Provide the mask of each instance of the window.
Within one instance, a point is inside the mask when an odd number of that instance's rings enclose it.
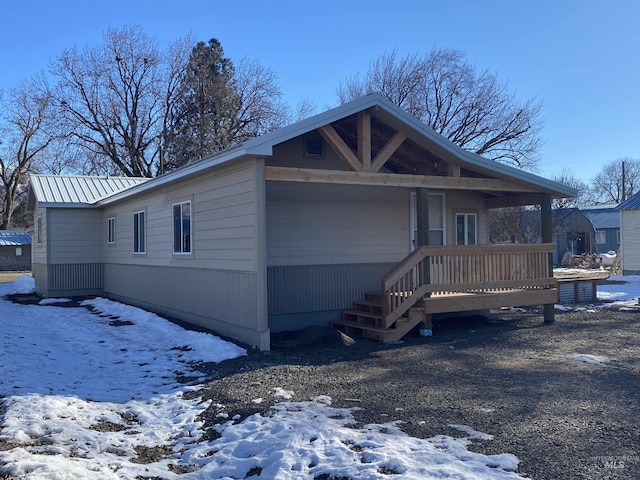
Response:
[[[616,231],[617,236],[616,237],[618,246],[621,242],[620,235],[620,231],[619,229],[617,230]]]
[[[109,218],[108,219],[108,236],[107,234],[108,240],[108,244],[114,244],[115,242],[115,217],[111,217]]]
[[[138,212],[134,212],[133,217],[134,224],[133,226],[134,240],[133,238],[134,247],[133,249],[134,253],[145,253],[146,249],[145,240],[145,211],[140,211]]]
[[[602,230],[596,230],[595,235],[595,240],[596,244],[605,244],[606,242],[606,231]]]
[[[191,202],[189,201],[184,202],[173,205],[173,252],[179,254],[188,254],[192,252],[191,243]]]
[[[43,222],[42,221],[42,216],[38,216],[37,219],[36,231],[37,239],[37,243],[42,243],[43,236],[42,233]]]
[[[477,223],[477,217],[475,213],[458,213],[456,216],[456,245],[475,245],[477,242],[477,231],[476,227]]]

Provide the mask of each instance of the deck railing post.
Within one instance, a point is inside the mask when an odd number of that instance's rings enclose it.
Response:
[[[542,243],[552,243],[553,241],[552,214],[551,203],[551,196],[548,194],[541,194],[541,225]],[[546,304],[543,306],[544,318],[544,324],[550,324],[555,322],[555,304]],[[548,254],[548,273],[549,277],[553,277],[553,254],[552,252]]]

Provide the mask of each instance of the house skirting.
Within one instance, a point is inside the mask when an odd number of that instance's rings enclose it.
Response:
[[[36,293],[42,296],[47,297],[79,296],[84,295],[100,295],[104,293],[103,282],[103,265],[99,263],[54,264],[48,264],[32,263],[32,273],[36,281]]]
[[[163,266],[112,264],[107,263],[105,267],[104,281],[106,294],[109,298],[140,307],[165,316],[172,317],[265,350],[269,350],[269,331],[266,320],[266,312],[258,294],[257,280],[259,276],[254,272],[226,271],[207,268],[191,268]]]
[[[354,301],[364,299],[364,293],[368,291],[380,291],[382,278],[395,267],[396,263],[364,263],[358,264],[288,266],[271,266],[267,268],[267,287],[269,326],[273,332],[300,329],[310,325],[327,325],[332,320],[340,318],[341,311],[352,308]]]

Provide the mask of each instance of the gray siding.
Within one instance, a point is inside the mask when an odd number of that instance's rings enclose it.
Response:
[[[104,293],[103,286],[103,263],[80,263],[78,264],[52,264],[48,266],[47,285],[47,289],[46,296],[100,295]]]
[[[380,290],[382,278],[397,265],[394,263],[376,264],[330,265],[302,266],[285,266],[269,267],[267,271],[269,315],[346,309],[351,308],[354,300],[363,299],[365,291]]]
[[[54,264],[102,263],[101,237],[102,239],[101,211],[93,209],[48,209],[48,217],[47,221],[48,233],[46,241],[48,245],[48,264]]]
[[[640,270],[640,210],[621,210],[621,240],[622,264],[623,274],[637,274]]]
[[[32,241],[32,263],[47,264],[47,222],[48,214],[47,209],[40,208],[36,208],[34,212],[34,229]],[[38,232],[38,225],[41,225],[42,232]],[[39,237],[42,241],[37,241]],[[39,217],[41,220],[37,221]]]
[[[193,268],[142,266],[107,264],[105,268],[105,282],[109,297],[165,315],[177,318],[263,349],[269,349],[269,331],[265,328],[258,328],[262,321],[258,303],[252,300],[258,297],[257,286],[257,274],[253,272],[240,272]]]
[[[314,265],[398,262],[410,252],[409,214],[409,191],[401,188],[371,187],[357,187],[345,185],[307,184],[274,182],[268,182],[266,187],[266,205],[267,213],[266,232],[267,266],[298,265]]]
[[[264,289],[264,245],[260,219],[264,216],[264,198],[261,161],[246,161],[238,164],[227,166],[194,179],[183,180],[161,190],[150,192],[104,208],[102,212],[102,235],[101,242],[105,266],[105,291],[109,296],[219,332],[263,349],[269,349],[269,336]],[[185,255],[174,254],[172,240],[172,204],[191,200],[192,210],[192,253]],[[133,213],[144,210],[146,217],[146,254],[133,254]],[[107,244],[107,220],[115,216],[115,244]]]

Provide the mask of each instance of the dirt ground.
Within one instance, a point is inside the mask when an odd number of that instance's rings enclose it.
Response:
[[[440,434],[457,435],[450,425],[463,424],[493,436],[493,440],[474,442],[469,449],[489,454],[512,453],[520,459],[519,474],[538,480],[575,479],[640,479],[640,312],[588,309],[578,312],[558,313],[554,325],[544,325],[540,312],[493,311],[490,316],[444,321],[434,326],[434,337],[408,337],[401,344],[387,345],[360,339],[352,347],[308,345],[278,347],[277,338],[272,352],[257,353],[210,367],[211,381],[205,385],[204,395],[224,407],[211,407],[205,417],[210,427],[219,421],[218,413],[245,416],[264,411],[275,402],[274,389],[279,387],[296,392],[293,400],[305,400],[318,395],[329,395],[336,407],[357,407],[353,414],[361,424],[395,422],[409,435],[425,438]],[[584,363],[573,355],[603,356],[611,360],[602,364]],[[263,397],[264,402],[258,406],[250,400]]]
[[[30,275],[32,274],[29,272],[0,272],[0,283],[7,283],[13,281],[21,276],[25,274]]]
[[[294,402],[329,394],[334,406],[353,408],[354,417],[362,424],[396,422],[407,434],[426,439],[438,434],[461,435],[449,425],[466,425],[493,436],[493,440],[475,441],[468,448],[488,454],[512,453],[520,460],[518,474],[538,480],[575,479],[640,479],[640,312],[587,307],[577,312],[556,312],[556,323],[544,326],[540,310],[495,310],[487,317],[451,319],[435,323],[432,337],[407,336],[402,342],[390,345],[362,339],[347,347],[335,337],[304,336],[289,334],[274,335],[272,352],[251,351],[246,357],[200,367],[208,376],[197,395],[214,401],[203,417],[210,440],[216,437],[214,428],[223,412],[229,419],[238,414],[239,421],[282,400],[274,395],[276,387],[294,391]],[[9,277],[0,273],[0,282]],[[262,397],[260,405],[251,401]],[[585,361],[599,358],[606,362]]]

